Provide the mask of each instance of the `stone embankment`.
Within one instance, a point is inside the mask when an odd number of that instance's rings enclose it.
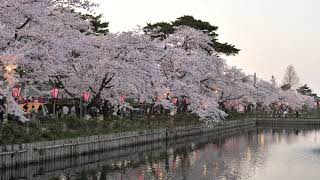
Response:
[[[0,146],[0,168],[4,168],[16,166],[20,166],[32,163],[44,162],[54,160],[70,157],[88,154],[92,154],[96,152],[119,149],[121,148],[163,141],[166,141],[199,134],[210,134],[217,137],[237,132],[243,129],[256,127],[256,122],[253,118],[249,120],[244,120],[228,121],[222,122],[211,128],[204,125],[200,126],[187,126],[168,129],[170,128],[153,130],[128,132],[114,134],[90,136],[91,137],[82,137],[70,139],[39,142],[22,144],[6,145]]]
[[[114,134],[92,136],[61,140],[27,143],[8,145],[4,145],[0,146],[0,168],[4,168],[25,165],[31,163],[35,163],[71,157],[109,150],[116,150],[125,147],[135,146],[144,144],[170,140],[190,136],[201,134],[210,134],[218,138],[224,134],[231,134],[247,128],[274,126],[320,126],[320,119],[274,118],[251,118],[253,119],[244,120],[228,121],[222,122],[211,128],[209,128],[205,125],[197,126],[186,126],[182,127],[140,131],[127,132]]]

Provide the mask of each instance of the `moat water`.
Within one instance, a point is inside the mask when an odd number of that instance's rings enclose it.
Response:
[[[53,164],[32,165],[22,169],[8,170],[0,170],[0,179],[66,179],[89,180],[154,180],[161,179],[184,180],[196,180],[200,179],[209,180],[299,180],[311,180],[320,179],[320,129],[289,127],[286,128],[256,128],[244,131],[235,135],[228,135],[219,139],[208,136],[201,136],[152,145],[146,145],[140,148],[133,148],[125,150],[117,156],[111,156],[112,152],[105,152],[97,156],[82,157],[75,159],[60,160]]]

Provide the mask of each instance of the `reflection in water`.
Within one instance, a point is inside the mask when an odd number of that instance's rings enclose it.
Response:
[[[155,149],[142,152],[135,150],[125,155],[106,159],[99,162],[92,162],[92,165],[79,165],[79,167],[71,167],[50,172],[49,170],[41,174],[32,176],[35,179],[43,179],[66,180],[72,179],[83,180],[122,180],[126,179],[131,180],[148,180],[165,179],[180,180],[205,179],[230,180],[237,179],[241,180],[252,179],[258,180],[277,179],[317,179],[317,172],[320,167],[320,131],[316,130],[292,128],[283,129],[269,128],[259,128],[228,137],[217,139],[213,137],[207,136],[189,138],[179,142],[178,141],[163,143],[159,146],[153,145]],[[100,155],[102,159],[106,155]]]

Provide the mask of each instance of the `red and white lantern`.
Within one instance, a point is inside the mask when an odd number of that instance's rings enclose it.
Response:
[[[57,99],[58,98],[59,90],[59,89],[55,87],[55,89],[54,87],[51,91],[51,95],[53,99]]]
[[[120,95],[120,102],[123,103],[124,103],[126,98],[123,94],[121,97]]]
[[[14,87],[12,90],[12,95],[15,99],[16,98],[20,97],[21,88],[19,87]]]
[[[85,103],[89,102],[90,97],[90,93],[88,92],[84,92],[83,95],[83,100]]]
[[[175,98],[172,99],[172,103],[176,105],[177,105],[178,100],[179,99],[175,97]]]

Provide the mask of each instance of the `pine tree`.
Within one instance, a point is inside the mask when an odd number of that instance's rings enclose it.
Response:
[[[297,89],[297,90],[300,94],[313,97],[317,97],[317,94],[313,93],[313,91],[310,87],[309,88],[307,84],[306,84],[302,86]]]
[[[226,43],[222,43],[218,41],[218,34],[215,32],[219,29],[218,28],[217,26],[212,25],[208,22],[195,19],[193,16],[184,16],[177,18],[175,21],[171,22],[161,22],[152,24],[148,22],[146,27],[144,27],[144,32],[154,38],[158,38],[163,39],[167,37],[168,35],[173,34],[178,27],[185,26],[191,27],[197,30],[200,30],[204,32],[209,36],[210,36],[211,40],[210,46],[214,48],[216,52],[221,53],[227,55],[234,55],[238,54],[240,50],[238,49],[233,45]]]
[[[88,14],[82,14],[81,17],[83,19],[89,22],[90,22],[91,26],[89,30],[87,31],[85,31],[85,33],[93,35],[105,35],[110,32],[109,31],[108,26],[109,28],[109,22],[103,22],[102,18],[102,14],[101,14],[97,16],[92,15]]]

